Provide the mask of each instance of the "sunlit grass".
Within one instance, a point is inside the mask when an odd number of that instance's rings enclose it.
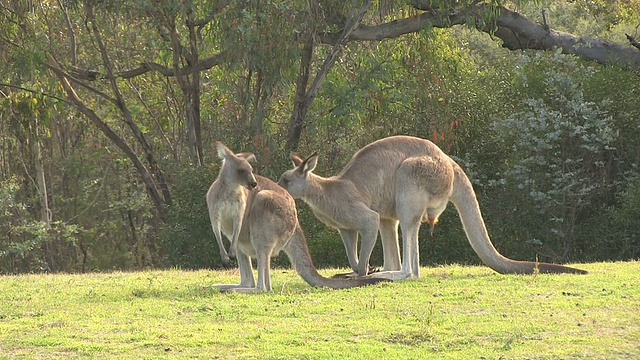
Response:
[[[339,358],[359,359],[415,358],[460,359],[491,359],[506,358],[549,359],[640,358],[640,262],[583,264],[578,267],[591,271],[587,276],[567,275],[502,276],[485,267],[451,266],[422,269],[420,280],[387,283],[359,289],[334,290],[311,288],[290,269],[272,270],[273,293],[249,294],[220,293],[209,285],[216,283],[235,283],[239,281],[238,271],[185,271],[177,270],[75,275],[25,275],[0,277],[0,358],[12,359],[51,358],[130,358],[309,359]],[[326,276],[346,269],[322,270]]]

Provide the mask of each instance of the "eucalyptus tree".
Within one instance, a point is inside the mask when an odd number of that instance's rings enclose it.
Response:
[[[56,76],[69,104],[73,105],[125,154],[137,170],[158,213],[162,214],[164,205],[171,204],[171,194],[158,159],[159,155],[149,139],[151,129],[155,129],[177,160],[181,134],[167,134],[167,124],[160,118],[170,114],[176,122],[184,125],[184,132],[192,163],[203,165],[202,126],[201,122],[202,76],[223,65],[222,74],[233,74],[244,79],[244,92],[240,94],[241,123],[251,123],[248,134],[264,134],[263,123],[273,102],[274,90],[292,80],[295,58],[300,60],[293,102],[288,108],[291,113],[287,128],[286,149],[295,150],[298,146],[308,111],[323,81],[342,50],[354,41],[378,41],[432,28],[466,24],[500,38],[508,49],[549,49],[555,46],[597,62],[616,61],[632,68],[640,68],[640,58],[634,37],[629,35],[629,46],[598,40],[578,37],[552,29],[547,22],[537,23],[493,1],[483,2],[419,1],[355,1],[315,0],[308,2],[288,1],[231,1],[225,0],[192,2],[139,0],[135,1],[111,0],[60,0],[30,4],[30,21],[21,22],[23,31],[28,34],[40,34],[40,41],[33,42],[37,60]],[[148,94],[160,91],[163,82],[170,102],[152,104]],[[129,129],[128,140],[113,129],[120,124]],[[318,43],[333,46],[324,52],[318,52]],[[173,84],[179,88],[181,97],[174,96]],[[173,113],[159,107],[168,104],[173,108]],[[286,86],[280,94],[286,96]],[[312,80],[312,69],[317,68]]]
[[[297,148],[303,128],[307,122],[306,114],[317,93],[317,87],[321,84],[340,49],[354,42],[377,42],[427,30],[434,27],[449,28],[458,25],[465,25],[491,35],[502,42],[502,46],[510,50],[551,50],[558,47],[566,54],[574,54],[587,60],[605,64],[615,64],[631,70],[640,70],[640,47],[637,40],[637,33],[625,33],[625,40],[617,37],[616,41],[572,34],[553,28],[555,18],[545,16],[545,8],[540,4],[540,21],[529,18],[512,9],[532,2],[520,1],[506,5],[496,0],[482,1],[421,0],[401,1],[381,0],[372,5],[368,1],[360,4],[356,1],[315,0],[308,3],[313,27],[308,27],[302,40],[303,46],[299,76],[296,85],[296,94],[289,124],[286,149],[293,150]],[[584,6],[603,7],[593,13],[613,15],[611,21],[618,21],[622,18],[638,19],[639,14],[632,15],[636,4],[630,3],[607,9],[599,2],[592,2]],[[333,46],[315,75],[314,81],[309,85],[311,64],[317,52],[316,44],[327,44]],[[361,14],[354,11],[361,5]]]
[[[55,125],[29,119],[20,131],[30,131],[31,139],[41,139],[48,133],[65,133],[69,122],[73,122],[74,135],[88,140],[87,153],[101,145],[118,154],[100,164],[97,173],[105,175],[104,169],[119,169],[133,188],[141,182],[154,214],[161,220],[175,197],[171,185],[181,183],[175,164],[198,167],[206,162],[207,144],[222,139],[234,147],[254,150],[259,153],[261,172],[276,176],[270,164],[286,150],[295,150],[302,145],[342,141],[343,157],[358,147],[351,134],[382,136],[389,132],[408,132],[441,140],[446,148],[456,145],[438,129],[456,125],[460,114],[471,118],[481,100],[476,98],[493,80],[476,74],[491,72],[464,58],[465,49],[455,48],[454,34],[428,30],[463,25],[478,31],[475,38],[464,40],[469,44],[479,37],[498,39],[501,45],[510,50],[557,48],[596,63],[617,64],[636,70],[640,68],[638,43],[632,25],[626,35],[599,40],[586,31],[578,36],[569,34],[553,13],[541,11],[548,3],[533,1],[502,3],[497,1],[297,0],[52,0],[44,1],[11,1],[0,3],[0,57],[0,86],[7,99],[50,99],[37,111],[54,114]],[[637,0],[607,6],[603,0],[584,1],[599,24],[618,23],[639,17],[632,13]],[[6,145],[2,157],[3,176],[17,171],[5,159],[16,150]],[[33,188],[48,189],[46,173],[41,185]],[[324,132],[330,135],[314,140],[310,136]],[[56,156],[45,152],[44,165]],[[37,173],[37,157],[32,157],[33,173]],[[504,111],[499,104],[491,103],[491,110]],[[443,77],[444,63],[452,67]],[[492,94],[482,94],[489,104]],[[53,198],[50,193],[39,200]]]

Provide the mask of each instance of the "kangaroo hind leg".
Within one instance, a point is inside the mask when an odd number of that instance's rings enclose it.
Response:
[[[402,255],[401,278],[419,278],[419,245],[418,236],[422,218],[426,212],[426,205],[427,197],[424,193],[416,192],[413,188],[408,187],[396,194],[396,209],[400,224],[402,235],[403,250]]]
[[[440,214],[444,211],[452,191],[454,172],[448,159],[441,157],[423,156],[406,159],[397,171],[396,178],[396,210],[402,231],[403,241],[403,256],[402,273],[408,277],[415,278],[419,277],[419,244],[418,237],[421,221],[426,218],[432,230]]]
[[[251,257],[243,252],[238,250],[237,256],[237,260],[240,272],[241,281],[240,284],[215,284],[212,286],[221,290],[219,291],[229,291],[242,292],[253,291],[253,289],[256,289],[255,284],[255,280],[253,272],[252,267]]]
[[[379,231],[381,236],[384,260],[384,267],[382,271],[371,271],[367,277],[376,278],[382,278],[390,280],[396,280],[405,279],[407,276],[402,273],[398,238],[398,220],[380,218],[379,223]]]
[[[258,276],[257,289],[260,291],[271,291],[270,265],[271,257],[278,254],[285,247],[292,237],[298,223],[294,200],[286,195],[270,190],[264,190],[256,194],[249,215],[249,231],[251,235],[251,244],[256,252]]]
[[[385,219],[381,218],[379,229],[381,237],[384,260],[384,267],[383,271],[397,271],[401,269],[400,253],[399,251],[398,226],[399,222],[394,219]]]

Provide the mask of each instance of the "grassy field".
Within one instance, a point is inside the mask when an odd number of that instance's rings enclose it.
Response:
[[[0,277],[0,359],[98,358],[113,359],[197,358],[206,359],[603,359],[640,359],[640,262],[582,264],[578,267],[591,271],[587,276],[568,275],[502,276],[485,267],[451,266],[421,269],[420,280],[394,282],[358,289],[336,290],[310,288],[290,269],[277,269],[272,272],[273,293],[250,294],[218,293],[210,284],[239,282],[237,271],[159,271],[73,275],[28,275]],[[346,269],[322,271],[326,276]]]

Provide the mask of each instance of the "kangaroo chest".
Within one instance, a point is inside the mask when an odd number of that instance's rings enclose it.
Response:
[[[221,229],[223,233],[228,237],[230,237],[236,225],[244,216],[247,200],[246,194],[240,189],[239,191],[235,191],[227,196],[220,198],[217,205]]]
[[[330,227],[338,229],[345,228],[347,227],[345,223],[327,214],[326,214],[320,210],[312,207],[312,211],[314,214],[316,218],[317,218],[326,225]]]

